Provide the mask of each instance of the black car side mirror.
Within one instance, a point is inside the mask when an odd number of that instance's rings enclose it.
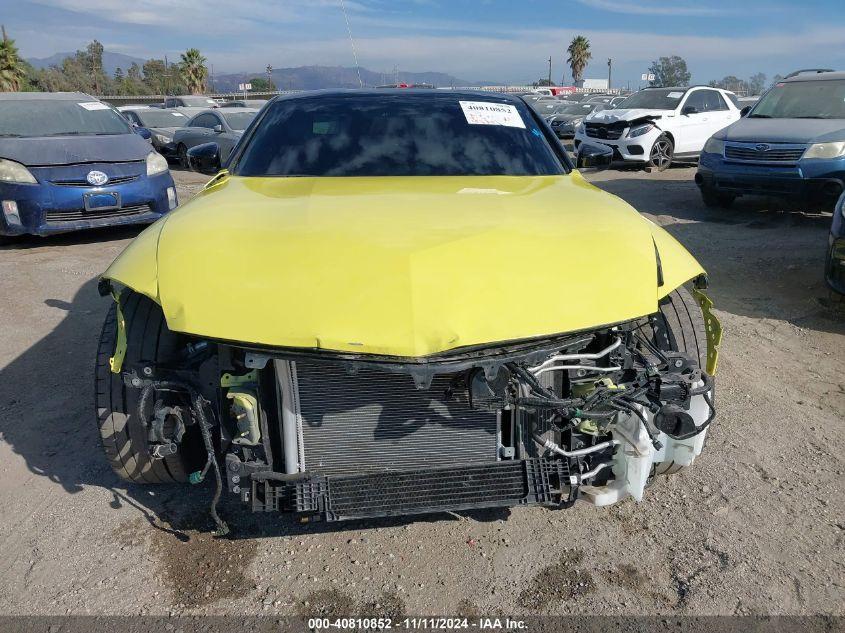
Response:
[[[743,117],[747,116],[751,110],[752,106],[744,106],[740,111],[740,116]]]
[[[696,114],[700,111],[694,106],[688,105],[682,109],[682,115],[685,115]]]
[[[189,166],[192,171],[210,175],[217,174],[220,170],[220,148],[217,143],[211,142],[192,147],[187,153]]]
[[[576,166],[580,169],[590,168],[591,169],[604,169],[610,166],[613,160],[613,149],[607,146],[582,143],[579,147],[576,156]]]

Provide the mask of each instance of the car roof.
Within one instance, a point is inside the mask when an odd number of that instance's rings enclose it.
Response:
[[[778,83],[788,83],[814,81],[839,80],[845,79],[845,71],[818,72],[812,71],[799,71],[799,74],[783,79]]]
[[[0,100],[6,100],[10,101],[21,100],[42,100],[65,101],[100,101],[96,98],[81,92],[0,92]]]
[[[380,97],[402,95],[410,95],[432,99],[450,97],[461,99],[470,99],[482,97],[490,99],[496,99],[514,104],[525,104],[521,96],[497,92],[478,90],[464,90],[416,89],[412,88],[400,89],[389,89],[313,90],[275,96],[271,101],[282,101],[317,98],[324,96],[342,97],[367,96]],[[549,95],[536,95],[542,97],[549,97]]]

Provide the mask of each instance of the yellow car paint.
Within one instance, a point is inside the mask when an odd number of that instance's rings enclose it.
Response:
[[[623,201],[588,184],[579,173],[558,176],[245,178],[227,175],[139,236],[103,275],[159,301],[171,330],[215,339],[278,347],[310,348],[415,358],[466,346],[540,337],[624,321],[655,312],[659,298],[704,271],[682,246]],[[665,284],[658,289],[655,244],[659,247]]]

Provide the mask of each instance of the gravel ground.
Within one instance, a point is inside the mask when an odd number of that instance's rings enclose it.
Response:
[[[845,314],[830,303],[820,275],[830,216],[773,211],[762,201],[739,201],[732,211],[705,210],[692,182],[693,168],[676,168],[662,174],[625,170],[589,176],[597,185],[629,201],[685,244],[710,272],[712,296],[725,329],[718,386],[719,418],[712,428],[705,452],[693,469],[655,482],[639,505],[630,500],[603,510],[580,504],[567,512],[532,508],[467,515],[329,525],[300,524],[274,516],[253,516],[228,503],[222,510],[236,530],[234,540],[215,540],[207,532],[208,489],[127,486],[111,473],[101,454],[93,417],[92,371],[97,339],[108,304],[96,294],[96,278],[138,231],[104,231],[20,243],[0,251],[0,536],[0,614],[320,614],[360,612],[370,615],[430,614],[845,614],[845,497],[842,484],[845,473]],[[183,201],[201,186],[202,176],[175,173]]]

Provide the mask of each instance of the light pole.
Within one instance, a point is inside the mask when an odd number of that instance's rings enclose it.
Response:
[[[608,90],[612,89],[611,88],[611,81],[612,63],[612,59],[608,58],[607,62],[608,70]]]
[[[549,63],[548,81],[548,85],[551,86],[552,84],[552,57],[550,56],[548,61]]]
[[[268,91],[272,91],[272,72],[273,68],[269,63],[266,68],[267,77],[268,81]]]

